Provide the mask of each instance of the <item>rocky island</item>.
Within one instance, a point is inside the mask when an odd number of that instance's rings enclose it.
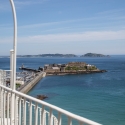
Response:
[[[102,73],[107,71],[105,70],[101,70],[96,67],[96,66],[88,64],[84,62],[70,62],[66,64],[48,64],[44,65],[44,69],[43,67],[44,72],[46,72],[46,75],[59,75],[74,74],[81,74],[96,73]]]
[[[98,54],[94,53],[87,53],[85,54],[79,57],[109,57],[109,55]]]

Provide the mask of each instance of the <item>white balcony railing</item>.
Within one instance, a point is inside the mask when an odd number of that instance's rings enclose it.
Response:
[[[63,125],[61,124],[66,125],[64,124],[72,125],[72,123],[81,125],[85,123],[85,124],[90,125],[100,125],[100,124],[95,122],[79,116],[71,113],[58,107],[45,102],[37,99],[30,96],[17,91],[12,89],[8,87],[6,87],[6,76],[8,71],[6,71],[0,70],[0,125]],[[13,98],[14,96],[14,100],[13,102]],[[14,116],[12,115],[14,112]],[[78,122],[74,122],[74,120],[76,121]],[[12,108],[13,107],[15,108]],[[67,119],[69,120],[66,120]]]
[[[12,70],[8,71],[0,70],[0,125],[63,125],[61,124],[66,125],[64,124],[72,125],[72,124],[75,119],[78,123],[80,125],[85,124],[83,123],[90,125],[101,125],[97,123],[87,119],[71,113],[58,107],[45,102],[32,97],[22,93],[15,90],[16,70],[16,60],[17,40],[17,26],[16,13],[14,4],[13,0],[10,0],[11,5],[13,14],[14,26],[14,35],[13,46],[13,50],[10,51],[11,55],[10,56],[10,69]],[[6,72],[10,72],[9,75],[10,73],[9,79],[10,77],[10,85],[8,85],[6,84],[7,78],[6,80],[8,73]],[[68,119],[67,122],[66,124],[66,119]],[[63,118],[64,120],[64,121],[62,120]],[[64,117],[65,114],[65,119]]]

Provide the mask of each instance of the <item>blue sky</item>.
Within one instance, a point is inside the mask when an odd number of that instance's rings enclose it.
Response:
[[[17,54],[20,55],[33,54],[33,55],[37,54],[54,53],[69,53],[81,55],[89,52],[105,54],[113,55],[120,54],[125,54],[125,0],[14,0],[17,14],[18,30],[18,35]],[[9,0],[0,0],[0,55],[9,55],[9,50],[13,48],[13,24],[12,13]]]

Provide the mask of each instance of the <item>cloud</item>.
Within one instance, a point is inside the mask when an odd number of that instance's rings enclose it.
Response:
[[[70,33],[54,34],[38,35],[32,36],[18,37],[18,42],[22,43],[26,42],[33,43],[51,42],[78,42],[85,42],[89,41],[93,42],[100,41],[100,42],[102,41],[106,41],[125,40],[125,30],[120,30],[118,31],[92,31],[77,33]],[[12,37],[10,38],[0,38],[0,42],[2,43],[2,42],[6,43],[4,42],[9,42],[11,40],[12,42]]]
[[[0,10],[5,10],[5,7],[2,5],[0,5]]]
[[[118,14],[118,16],[120,12],[121,13],[125,11],[125,9],[111,9],[113,10],[108,10],[99,12],[96,14],[101,15],[105,16],[103,15],[109,15]]]
[[[0,2],[0,13],[3,12],[11,10],[10,9],[10,2],[7,2],[4,1]]]
[[[79,42],[94,41],[98,41],[102,42],[100,41],[113,40],[120,40],[125,39],[125,30],[121,30],[119,31],[96,31],[90,32],[92,31],[88,32],[78,33],[60,34],[56,34],[40,35],[33,36],[23,37],[19,38],[19,42],[34,42],[32,43],[41,42]]]
[[[33,0],[21,0],[23,1],[19,0],[14,0],[14,2],[16,9],[19,9],[25,6],[27,6],[37,4],[44,4],[42,3],[46,2],[50,0],[35,0],[37,1]],[[9,1],[6,1],[2,0],[4,1],[0,2],[0,12],[6,11],[10,11],[10,6],[11,6]]]
[[[60,21],[58,22],[53,22],[43,23],[35,24],[27,25],[19,26],[19,28],[32,28],[43,27],[53,25],[59,24],[67,22],[68,21]]]
[[[83,23],[84,24],[85,22],[85,25],[87,21],[88,22],[94,21],[95,22],[96,21],[100,23],[97,23],[102,25],[101,22],[106,21],[104,22],[109,22],[110,24],[110,21],[115,22],[119,21],[120,22],[124,22],[125,20],[125,16],[124,15],[118,16],[104,15],[106,16],[102,15],[100,16],[95,16],[86,18],[74,19],[66,20],[58,21],[48,22],[35,24],[31,24],[20,26],[18,27],[23,29],[24,28],[38,28],[43,27],[56,25],[63,24],[79,23]],[[101,20],[100,22],[98,21]]]
[[[21,1],[17,0],[16,2],[15,0],[15,3],[17,6],[24,5],[22,6],[27,5],[39,4],[43,4],[41,3],[45,2],[49,0],[39,0],[33,1],[35,0],[31,0],[23,1],[25,0]]]

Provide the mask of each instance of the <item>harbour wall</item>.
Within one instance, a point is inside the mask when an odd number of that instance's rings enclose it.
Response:
[[[37,75],[39,76],[36,76],[33,80],[28,83],[24,84],[18,91],[19,91],[26,94],[28,92],[39,82],[42,78],[46,76],[46,73],[45,72],[41,72]]]

